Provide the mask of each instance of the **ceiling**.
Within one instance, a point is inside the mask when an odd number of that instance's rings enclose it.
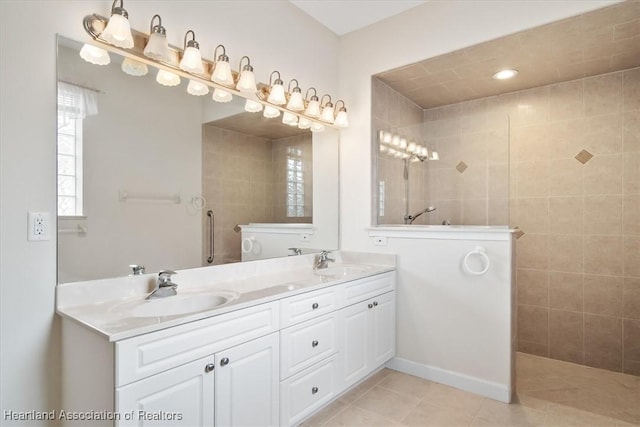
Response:
[[[425,0],[379,0],[375,1],[359,0],[289,0],[293,4],[339,36],[343,35],[380,21],[427,2]]]
[[[272,119],[266,118],[260,113],[253,113],[243,112],[206,123],[206,125],[225,129],[270,140],[275,140],[307,133],[311,131],[301,129],[296,126],[290,126],[284,125],[280,119]]]
[[[423,108],[429,108],[572,80],[640,66],[640,0],[628,0],[618,4],[483,43],[467,48],[382,73],[376,76]],[[520,71],[515,78],[508,80],[492,80],[493,73],[505,68],[514,68]]]

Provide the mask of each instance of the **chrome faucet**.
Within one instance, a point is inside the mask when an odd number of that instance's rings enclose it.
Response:
[[[300,248],[292,247],[287,249],[290,251],[292,252],[287,256],[297,256],[302,255],[302,249]]]
[[[177,295],[177,285],[171,281],[171,276],[178,273],[168,270],[164,270],[159,272],[158,278],[157,280],[155,289],[145,298],[147,299],[151,299],[168,297]]]
[[[317,255],[316,255],[313,268],[314,270],[327,268],[328,264],[328,262],[335,262],[335,259],[331,258],[329,258],[330,251],[324,250],[323,250]]]
[[[415,219],[416,219],[423,214],[428,212],[432,212],[436,210],[436,207],[430,206],[425,209],[417,213],[412,215],[406,214],[404,216],[404,223],[407,224],[412,224]]]
[[[133,275],[140,275],[145,274],[145,267],[146,266],[142,265],[133,264],[128,266],[133,269]]]

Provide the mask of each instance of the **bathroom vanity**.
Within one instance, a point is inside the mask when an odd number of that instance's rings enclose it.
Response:
[[[83,418],[75,421],[79,425],[169,425],[173,426],[296,425],[380,368],[395,355],[395,259],[393,255],[338,253],[336,263],[330,263],[326,269],[313,270],[314,255],[309,255],[187,270],[177,275],[178,295],[154,301],[143,300],[154,280],[152,275],[60,285],[58,289],[58,312],[63,318],[63,410]]]

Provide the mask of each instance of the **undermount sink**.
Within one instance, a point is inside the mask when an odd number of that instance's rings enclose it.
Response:
[[[369,266],[362,265],[340,264],[336,264],[332,265],[327,266],[329,267],[314,270],[315,275],[328,276],[345,276],[363,273],[372,268]]]
[[[127,312],[130,316],[137,317],[152,317],[184,315],[213,309],[234,300],[238,297],[237,293],[230,291],[214,292],[207,293],[203,292],[178,294],[178,295],[148,300],[144,299],[143,300],[129,301],[113,308],[114,310]]]

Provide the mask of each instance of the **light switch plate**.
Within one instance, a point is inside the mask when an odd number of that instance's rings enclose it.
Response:
[[[50,240],[50,212],[28,212],[28,237],[27,235],[29,241],[43,241]]]

